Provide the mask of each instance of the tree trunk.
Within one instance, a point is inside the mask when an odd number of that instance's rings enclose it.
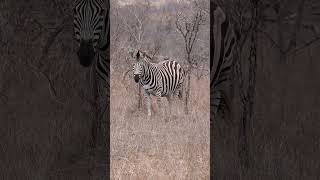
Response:
[[[278,31],[278,35],[279,53],[279,59],[281,63],[286,63],[285,46],[283,34],[284,30],[284,16],[282,4],[280,1],[277,5],[276,12],[277,10],[277,17]]]
[[[254,106],[255,94],[256,80],[257,58],[257,44],[258,39],[257,35],[258,19],[257,20],[258,14],[258,6],[257,1],[253,3],[252,16],[254,24],[253,28],[251,33],[250,52],[248,60],[249,60],[249,68],[248,87],[246,91],[244,91],[243,84],[241,86],[241,91],[245,93],[241,97],[242,107],[243,107],[242,111],[240,124],[239,131],[239,148],[238,150],[241,167],[245,168],[249,168],[251,164],[250,160],[250,147],[249,138],[251,133],[252,133],[254,113]],[[239,77],[242,78],[244,77]]]
[[[246,104],[243,104],[243,111],[241,115],[241,121],[239,129],[239,137],[238,144],[239,142],[238,149],[239,156],[241,167],[243,167],[248,168],[249,164],[249,152],[247,136],[247,121],[248,117],[247,106]]]
[[[191,74],[190,70],[187,76],[188,78],[187,77],[186,90],[185,105],[185,113],[188,114],[189,112],[189,105],[190,91],[191,75],[189,74]]]

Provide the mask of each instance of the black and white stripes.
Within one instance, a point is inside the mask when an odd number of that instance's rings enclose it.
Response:
[[[76,0],[73,7],[74,15],[74,30],[75,38],[78,43],[79,48],[77,53],[80,61],[80,64],[86,67],[90,66],[95,59],[96,61],[96,71],[99,76],[102,80],[107,81],[108,77],[109,69],[109,61],[107,61],[108,53],[107,55],[107,50],[109,47],[110,26],[109,15],[109,6],[108,1],[98,0]]]
[[[136,83],[140,83],[143,88],[145,92],[146,104],[147,104],[148,116],[151,116],[151,99],[150,94],[154,95],[158,98],[158,102],[160,101],[160,97],[165,97],[168,98],[170,114],[171,112],[171,97],[174,95],[178,95],[181,99],[182,95],[182,91],[184,80],[185,73],[183,69],[178,62],[172,60],[168,60],[162,61],[158,63],[154,63],[150,62],[150,58],[146,57],[146,53],[139,51],[131,52],[131,54],[136,60],[133,66],[134,79]]]

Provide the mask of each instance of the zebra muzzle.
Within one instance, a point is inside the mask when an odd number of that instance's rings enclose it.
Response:
[[[92,42],[90,40],[86,41],[87,40],[82,40],[80,43],[80,47],[77,53],[78,56],[80,61],[80,64],[86,67],[90,66],[93,60],[95,53],[94,55],[94,50]]]
[[[138,83],[140,78],[139,79],[139,75],[134,75],[134,79],[136,83]]]

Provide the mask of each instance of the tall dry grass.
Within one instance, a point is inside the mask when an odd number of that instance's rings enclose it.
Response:
[[[153,98],[152,105],[154,109],[152,117],[148,120],[145,104],[139,110],[137,107],[138,100],[137,89],[137,85],[132,79],[122,81],[122,73],[116,73],[111,76],[111,92],[110,105],[111,121],[111,179],[205,179],[209,179],[209,136],[210,132],[209,125],[209,77],[198,80],[192,78],[191,88],[190,111],[187,116],[184,112],[184,104],[180,99],[176,98],[172,106],[172,114],[170,117],[163,114],[163,109],[158,108],[155,98]],[[161,108],[167,108],[168,103],[166,99],[162,97]]]

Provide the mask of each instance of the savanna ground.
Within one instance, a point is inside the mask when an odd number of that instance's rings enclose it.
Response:
[[[180,99],[176,97],[172,105],[172,115],[169,117],[162,114],[162,110],[158,109],[156,98],[152,98],[152,105],[154,109],[152,117],[148,120],[145,103],[138,110],[138,88],[134,80],[128,78],[122,82],[122,73],[115,73],[111,78],[111,96],[110,100],[111,126],[111,178],[114,179],[203,179],[209,179],[209,138],[210,134],[209,117],[209,77],[200,79],[192,78],[190,101],[190,110],[189,114],[184,114],[184,104]],[[167,108],[168,103],[166,98],[162,98],[161,104],[161,108]]]
[[[110,36],[111,46],[110,53],[111,57],[110,112],[111,130],[110,135],[111,145],[111,179],[209,179],[209,144],[210,128],[209,124],[210,110],[208,65],[209,61],[209,14],[204,12],[204,8],[209,8],[208,4],[198,7],[195,3],[187,1],[175,1],[171,0],[158,2],[154,1],[125,1],[111,0],[111,32]],[[183,68],[187,69],[188,65],[185,42],[181,33],[177,28],[177,22],[184,27],[196,24],[195,19],[200,20],[197,25],[198,34],[193,31],[192,35],[196,37],[193,45],[193,53],[189,55],[195,63],[192,73],[188,114],[184,113],[184,101],[176,97],[172,105],[172,116],[163,115],[168,109],[168,103],[166,98],[162,98],[160,110],[156,98],[152,97],[153,116],[149,119],[147,115],[146,106],[142,97],[142,106],[139,108],[138,84],[134,82],[132,75],[132,67],[135,60],[129,56],[127,49],[131,47],[145,51],[152,56],[166,56],[179,62]],[[195,18],[196,14],[201,14],[201,18]],[[200,1],[204,3],[210,1]],[[157,62],[155,59],[151,61]]]

